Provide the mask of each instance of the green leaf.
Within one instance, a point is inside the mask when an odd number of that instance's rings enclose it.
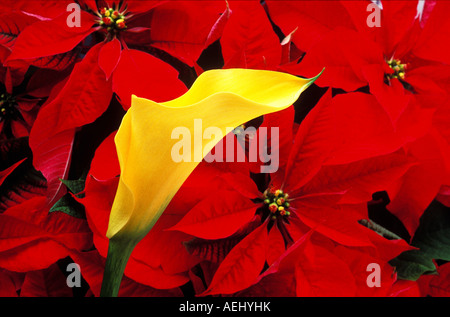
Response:
[[[399,278],[414,281],[424,274],[436,274],[436,268],[433,260],[439,260],[450,261],[450,208],[447,207],[436,201],[433,201],[421,217],[419,226],[410,244],[418,249],[404,252],[394,259],[389,263],[396,268]]]
[[[83,192],[85,188],[85,184],[87,175],[87,171],[82,174],[80,178],[75,180],[70,180],[60,179],[61,182],[66,186],[69,191],[79,198],[83,198],[84,197],[84,193]]]
[[[69,193],[67,193],[60,199],[55,203],[49,211],[49,213],[56,211],[59,211],[69,215],[76,218],[86,219],[85,209],[83,205],[74,199],[74,197]]]
[[[425,274],[437,274],[436,268],[431,258],[424,253],[419,250],[413,250],[404,252],[390,262],[391,265],[395,267],[399,278],[400,279],[416,281],[419,277]]]
[[[417,230],[411,243],[425,252],[434,259],[438,259],[448,261],[450,261],[450,208],[445,206],[437,201],[432,203],[422,216],[420,225]]]
[[[67,187],[69,191],[78,196],[84,189],[85,185],[85,179],[72,180],[68,180],[60,179],[63,184]]]

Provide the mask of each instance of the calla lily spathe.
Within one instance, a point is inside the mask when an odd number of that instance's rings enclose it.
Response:
[[[119,283],[128,258],[133,248],[151,229],[183,183],[199,163],[198,160],[176,162],[172,157],[172,148],[179,141],[171,138],[173,129],[179,127],[187,128],[194,133],[194,120],[201,119],[203,129],[210,127],[220,128],[224,137],[231,127],[235,127],[262,115],[282,110],[292,105],[300,95],[317,77],[310,79],[304,79],[281,72],[245,69],[208,70],[201,74],[188,92],[176,99],[161,103],[133,96],[131,107],[125,115],[115,138],[116,145],[121,171],[120,180],[110,216],[107,236],[110,240],[102,292],[104,296],[116,296],[118,291],[118,285],[111,285]],[[213,140],[201,143],[191,143],[191,153],[207,154],[221,139],[217,138]]]

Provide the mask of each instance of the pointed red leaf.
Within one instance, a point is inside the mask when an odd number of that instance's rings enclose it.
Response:
[[[332,99],[332,104],[335,109],[335,118],[337,123],[336,132],[342,140],[339,146],[334,148],[329,158],[325,163],[330,165],[339,164],[343,164],[380,155],[384,155],[394,152],[407,142],[410,136],[396,131],[389,117],[382,107],[372,95],[361,93],[349,93],[338,95]],[[417,129],[417,125],[413,125],[410,130]],[[414,123],[408,120],[409,125]]]
[[[104,72],[106,76],[106,80],[109,80],[110,77],[118,64],[120,59],[121,51],[122,50],[120,41],[115,37],[113,40],[103,45],[99,52],[98,60],[99,66]]]
[[[311,77],[315,76],[325,67],[325,72],[314,82],[321,87],[328,87],[339,88],[349,92],[356,90],[367,85],[367,80],[364,75],[363,70],[368,65],[382,65],[385,63],[383,53],[377,44],[362,35],[350,29],[337,28],[323,36],[319,42],[315,43],[300,62],[289,67],[285,66],[284,69],[293,74],[305,77]],[[304,33],[299,31],[298,33]]]
[[[436,1],[435,5],[428,17],[426,23],[418,41],[416,41],[415,46],[413,50],[414,54],[421,58],[440,62],[446,64],[450,64],[448,40],[450,35],[450,22],[446,13],[450,8],[450,4],[446,1]]]
[[[252,1],[236,1],[230,3],[232,13],[225,27],[220,41],[226,68],[232,68],[239,67],[244,68],[267,69],[274,69],[281,63],[281,44],[271,25],[269,20],[262,6],[258,2]],[[251,20],[247,14],[252,11]]]
[[[383,107],[388,114],[393,124],[395,124],[410,102],[412,98],[411,94],[407,93],[402,84],[398,79],[391,79],[389,85],[384,83],[384,71],[382,65],[370,65],[363,68],[364,75],[370,87],[370,92],[376,97],[378,101]]]
[[[446,263],[438,267],[438,275],[431,278],[429,282],[429,292],[427,295],[434,297],[450,297],[450,263]]]
[[[102,283],[105,264],[105,259],[100,256],[96,250],[85,252],[74,252],[70,255],[76,263],[80,265],[80,270],[84,279],[87,281],[94,296],[100,296],[101,285]],[[179,288],[169,289],[155,289],[139,283],[125,275],[122,280],[118,296],[121,297],[167,297],[182,296],[181,290]],[[142,272],[141,275],[145,275]]]
[[[341,1],[342,6],[344,6],[351,17],[350,19],[355,25],[359,32],[368,38],[377,42],[384,52],[386,57],[390,57],[395,53],[397,56],[403,53],[398,44],[406,37],[412,38],[410,32],[416,20],[417,10],[417,3],[408,1],[393,1],[386,1],[381,4],[382,10],[379,11],[379,15],[380,27],[373,27],[367,22],[369,14],[374,11],[373,8],[369,8],[367,3],[363,1],[353,3],[350,1]]]
[[[337,207],[305,208],[298,208],[297,214],[301,221],[312,229],[320,233],[334,241],[347,246],[372,246],[372,242],[367,235],[367,229],[357,222],[362,218],[360,214],[349,208],[338,206]]]
[[[291,193],[295,191],[310,180],[319,170],[322,164],[337,145],[338,135],[336,130],[338,125],[335,114],[336,109],[333,108],[331,102],[331,91],[328,91],[302,122],[295,137],[288,159],[285,173],[284,186]]]
[[[30,15],[35,15],[38,19],[43,20],[51,19],[61,15],[63,13],[67,12],[67,6],[74,1],[70,0],[35,0],[31,1],[27,0],[3,0],[0,6],[4,6],[8,10],[15,11],[19,12],[20,11]]]
[[[329,31],[338,26],[343,26],[349,28],[353,28],[353,24],[349,15],[340,1],[329,0],[323,1],[291,1],[267,0],[267,4],[269,15],[274,22],[282,31],[284,35],[288,35],[297,28],[300,30],[294,34],[292,39],[296,46],[303,51],[307,51],[314,43],[318,41]]]
[[[261,192],[259,191],[255,182],[250,178],[248,174],[228,172],[224,171],[224,173],[219,173],[219,177],[225,180],[230,186],[230,187],[238,192],[242,195],[250,199],[254,199],[262,196]]]
[[[223,12],[212,27],[210,32],[208,35],[204,46],[207,47],[213,43],[221,37],[224,29],[232,12],[229,7],[228,3],[227,1],[225,11]]]
[[[303,253],[299,258],[295,273],[295,277],[297,284],[297,296],[304,297],[326,297],[328,296],[335,297],[356,296],[356,284],[354,276],[347,263],[323,247],[306,242],[303,246]]]
[[[47,181],[47,191],[48,205],[52,205],[54,203],[65,194],[66,188],[59,179],[67,179],[69,170],[73,144],[75,133],[75,129],[70,129],[49,137],[45,135],[31,132],[30,137],[30,146],[33,150],[33,166],[43,174]]]
[[[0,296],[3,297],[17,297],[18,295],[16,287],[14,280],[9,271],[1,269],[0,270]]]
[[[64,86],[55,98],[41,108],[30,134],[30,146],[33,150],[35,167],[43,173],[49,184],[49,198],[51,203],[61,196],[61,184],[59,180],[66,178],[70,161],[73,139],[76,128],[92,122],[96,119],[107,109],[112,95],[111,84],[105,80],[105,75],[98,65],[98,54],[101,44],[91,49],[83,60],[77,64]]]
[[[90,173],[95,179],[100,180],[107,180],[116,176],[120,175],[120,168],[117,155],[114,139],[116,132],[114,132],[105,139],[97,149],[94,157],[91,162],[90,169]]]
[[[268,296],[281,297],[279,296],[296,297],[296,282],[294,278],[295,266],[300,253],[304,250],[302,246],[311,236],[312,232],[311,230],[300,237],[284,252],[273,262],[267,270],[258,277],[257,283],[238,293],[238,296],[260,296],[264,297]]]
[[[345,191],[342,202],[357,203],[370,201],[373,193],[381,190],[385,190],[398,179],[406,173],[415,163],[408,157],[400,152],[376,157],[363,160],[352,163],[340,165],[324,166],[311,181],[301,188],[302,194],[325,193],[337,193]]]
[[[38,117],[44,116],[43,111],[47,117],[45,123],[46,124],[52,123],[49,135],[58,133],[73,128],[79,127],[92,122],[100,116],[108,107],[112,94],[111,83],[105,80],[105,75],[98,65],[99,51],[104,47],[102,42],[89,50],[84,59],[75,66],[70,76],[68,81],[55,99],[41,110]],[[36,122],[39,128],[44,128]]]
[[[127,6],[128,11],[129,11],[135,14],[139,14],[144,13],[151,10],[156,7],[166,2],[165,0],[147,0],[145,1],[126,1],[125,3]],[[109,1],[111,4],[115,2],[113,1]]]
[[[92,27],[95,23],[94,16],[84,11],[80,11],[81,27],[70,27],[67,23],[67,17],[71,13],[67,12],[51,20],[39,21],[30,25],[21,32],[15,43],[13,51],[6,62],[11,64],[15,61],[25,60],[30,60],[42,57],[51,56],[70,51],[96,29]]]
[[[261,225],[246,237],[238,244],[234,247],[220,265],[215,274],[207,290],[202,295],[227,294],[231,294],[246,288],[255,283],[264,265],[266,257],[265,251],[268,237],[267,228],[265,225]]]
[[[42,270],[27,272],[21,289],[20,296],[23,297],[73,297],[73,291],[67,284],[66,277],[57,265],[58,264],[52,264],[49,268]]]
[[[212,29],[226,8],[226,3],[219,1],[203,1],[199,2],[195,1],[167,1],[153,10],[150,20],[151,38],[151,45],[167,52],[192,67],[211,40],[210,35]]]
[[[399,278],[393,285],[390,291],[388,296],[391,297],[421,297],[420,289],[418,285],[417,281],[400,280]],[[422,275],[425,276],[427,275]]]
[[[412,167],[399,181],[398,188],[393,190],[388,190],[391,201],[387,207],[389,211],[396,215],[404,224],[412,237],[419,224],[420,218],[425,210],[436,196],[445,181],[445,174],[441,171],[445,170],[445,165],[439,149],[439,144],[436,138],[431,135],[427,135],[411,144],[409,148],[410,154],[418,160],[418,164]]]
[[[31,155],[28,145],[28,138],[10,139],[0,143],[0,154],[1,168],[4,169],[2,177],[2,183],[0,186],[0,213],[3,213],[8,208],[19,204],[36,196],[41,196],[45,195],[47,187],[47,183],[40,173],[33,168],[31,159],[26,159],[27,156]]]
[[[282,235],[276,226],[273,226],[269,233],[268,239],[270,242],[267,246],[266,252],[267,256],[266,260],[268,265],[270,266],[278,260],[286,250],[285,243]]]
[[[291,152],[294,136],[294,126],[295,110],[293,106],[292,106],[284,110],[271,114],[265,115],[262,123],[258,128],[254,137],[249,140],[248,152],[257,154],[256,162],[250,162],[251,171],[255,173],[262,173],[264,165],[269,171],[265,173],[274,173],[281,169],[285,168],[288,161],[290,150]]]
[[[84,250],[92,246],[92,234],[87,225],[85,220],[74,218],[63,213],[55,212],[48,215],[48,210],[45,206],[46,201],[46,197],[35,197],[20,204],[10,208],[0,215],[1,220],[0,223],[0,265],[5,268],[16,271],[23,272],[45,268],[56,261],[69,255],[69,250]]]
[[[27,65],[31,65],[40,68],[45,69],[49,69],[53,70],[62,71],[67,69],[74,64],[77,60],[81,51],[81,47],[75,47],[75,48],[67,52],[49,56],[32,59],[27,60],[27,61],[22,63],[13,61],[14,65],[24,65],[21,67],[26,67]]]
[[[219,239],[227,237],[234,233],[245,224],[249,222],[254,216],[257,206],[250,200],[236,191],[226,190],[220,190],[209,195],[186,214],[181,221],[176,224],[171,230],[178,230],[203,239]]]
[[[0,15],[0,44],[11,49],[14,45],[17,38],[24,28],[25,29],[29,25],[40,20],[36,19],[38,18],[19,12],[8,12]]]
[[[327,249],[331,252],[345,263],[345,265],[352,273],[356,288],[356,294],[352,296],[363,297],[386,297],[389,293],[396,279],[396,275],[392,266],[376,255],[374,255],[366,248],[352,248],[339,246]],[[369,275],[373,272],[373,267],[368,265],[379,264],[379,271],[380,285],[376,287],[369,287],[368,280],[373,277]],[[344,288],[346,284],[344,280],[340,288]],[[325,271],[325,275],[329,272]]]
[[[133,94],[139,97],[150,99],[157,102],[166,101],[177,98],[188,90],[181,80],[178,79],[178,73],[172,66],[153,56],[142,51],[130,49],[124,49],[119,62],[112,76],[113,86],[113,90],[118,96],[125,109],[128,109],[131,103],[131,95]]]
[[[24,161],[26,160],[24,159],[22,159],[22,160],[18,162],[13,165],[2,171],[0,171],[0,187],[4,181],[16,168],[18,166]]]
[[[299,256],[303,251],[303,246],[311,237],[314,232],[313,230],[309,230],[302,235],[280,256],[271,264],[269,268],[262,273],[258,278],[258,283],[266,277],[271,275],[283,272],[288,272],[292,274],[290,271],[293,271],[295,268],[297,260]]]

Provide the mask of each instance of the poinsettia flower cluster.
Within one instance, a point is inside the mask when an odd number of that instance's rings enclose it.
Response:
[[[243,68],[283,72],[308,79],[324,71],[291,107],[245,123],[243,128],[254,127],[255,132],[242,138],[235,129],[234,154],[247,156],[247,161],[219,162],[202,161],[185,181],[151,231],[135,246],[126,267],[118,296],[268,296],[275,297],[348,296],[449,296],[450,255],[445,245],[450,241],[450,68],[449,23],[446,17],[450,4],[446,1],[272,1],[135,1],[131,0],[19,1],[2,1],[0,29],[0,239],[0,296],[99,296],[108,250],[108,221],[121,174],[114,139],[124,113],[130,108],[132,94],[158,102],[171,100],[183,95],[202,72],[212,69]],[[260,171],[267,162],[248,160],[253,139],[271,140],[272,128],[277,128],[279,143],[267,145],[270,151],[279,153],[278,169],[268,174]],[[67,264],[77,263],[82,277],[82,286],[73,288],[67,286]],[[375,265],[381,282],[374,287],[370,268]],[[371,7],[380,26],[369,24]],[[223,140],[215,148],[231,146]],[[158,133],[150,125],[147,133]]]

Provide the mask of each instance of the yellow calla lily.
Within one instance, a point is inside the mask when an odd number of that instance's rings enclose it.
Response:
[[[218,137],[210,141],[190,142],[190,153],[194,153],[192,160],[173,160],[173,150],[179,140],[173,137],[174,129],[181,128],[202,135],[209,126],[220,130],[224,136],[233,128],[262,115],[282,110],[292,105],[300,95],[317,77],[310,79],[304,79],[281,72],[243,69],[209,70],[199,76],[189,91],[175,100],[159,103],[133,96],[131,106],[124,117],[115,139],[121,171],[120,180],[110,216],[107,236],[110,240],[101,296],[116,296],[126,263],[134,247],[149,231],[159,218],[175,194],[202,159],[222,139]],[[201,120],[201,127],[195,126],[196,121]]]

